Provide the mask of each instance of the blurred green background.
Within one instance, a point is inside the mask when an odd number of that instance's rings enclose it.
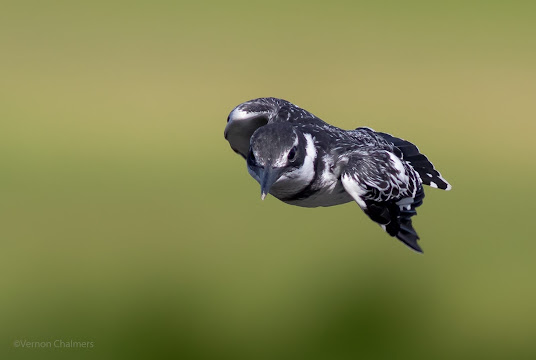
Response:
[[[2,359],[94,358],[267,359],[509,359],[536,358],[536,241],[530,224],[536,211],[534,130],[536,114],[536,6],[530,1],[366,1],[225,1],[50,1],[3,1],[0,16],[0,335]],[[244,161],[232,152],[223,136],[226,117],[236,104],[262,95],[286,98],[340,128],[367,126],[414,141],[453,185],[451,193],[430,189],[415,221],[425,255],[418,255],[384,233],[353,203],[331,208],[306,209],[285,205],[271,196],[261,203],[258,184],[248,175]],[[16,349],[14,340],[49,341],[94,341],[93,349]]]

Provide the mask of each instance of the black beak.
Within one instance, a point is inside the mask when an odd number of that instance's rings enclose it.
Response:
[[[279,178],[281,174],[281,169],[277,168],[272,168],[268,163],[265,168],[261,170],[261,199],[264,200],[266,196],[269,192],[271,187]]]

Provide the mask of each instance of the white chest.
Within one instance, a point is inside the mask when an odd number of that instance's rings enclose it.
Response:
[[[352,201],[352,197],[348,194],[340,184],[337,184],[332,190],[324,189],[319,190],[308,197],[303,199],[297,200],[288,201],[282,200],[287,203],[292,205],[304,207],[325,207],[337,205],[346,203]]]

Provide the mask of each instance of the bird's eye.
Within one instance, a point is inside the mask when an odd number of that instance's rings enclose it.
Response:
[[[289,151],[288,155],[288,159],[291,163],[292,162],[296,160],[297,150],[296,146],[295,146]]]
[[[250,150],[249,153],[248,158],[249,156],[249,163],[250,161],[253,165],[254,164],[256,163],[256,159],[254,154],[252,150]]]

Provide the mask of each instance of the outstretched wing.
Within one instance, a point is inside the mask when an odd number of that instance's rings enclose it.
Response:
[[[411,217],[416,214],[415,208],[421,205],[424,195],[420,179],[413,168],[390,151],[384,150],[368,150],[364,149],[352,153],[348,157],[341,159],[343,166],[341,176],[342,183],[345,189],[352,197],[366,214],[392,236],[394,236],[416,251],[423,252],[417,242],[419,238],[412,225]]]
[[[258,98],[243,103],[234,108],[231,112],[228,117],[224,135],[233,150],[246,158],[250,144],[250,139],[254,132],[260,127],[272,122],[290,122],[294,123],[327,124],[309,112],[285,100],[274,98]]]

